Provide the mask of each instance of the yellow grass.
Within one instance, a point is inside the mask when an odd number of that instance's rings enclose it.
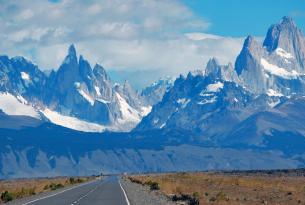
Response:
[[[71,178],[69,177],[59,177],[55,178],[50,178],[28,179],[8,180],[4,180],[0,181],[0,195],[6,191],[9,192],[13,199],[21,198],[39,193],[57,189],[62,187],[71,185],[77,183],[79,183],[94,179],[93,177],[73,177],[74,181],[69,179]],[[0,199],[0,203],[3,203],[3,200]]]
[[[290,205],[305,204],[305,177],[263,176],[240,176],[206,173],[178,173],[174,174],[150,175],[132,176],[133,179],[139,180],[143,183],[150,180],[159,184],[161,191],[168,195],[177,194],[189,194],[191,195],[196,192],[199,194],[200,204],[216,204],[235,205],[243,204],[247,205],[266,204],[274,204]]]

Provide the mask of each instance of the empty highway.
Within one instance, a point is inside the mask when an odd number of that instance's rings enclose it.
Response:
[[[102,180],[98,180],[91,182],[60,190],[53,192],[46,193],[29,198],[13,201],[10,205],[58,205],[130,205],[128,198],[120,182],[118,177],[111,176],[105,178]]]

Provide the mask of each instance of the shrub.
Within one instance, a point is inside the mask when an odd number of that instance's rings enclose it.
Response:
[[[145,183],[146,185],[150,186],[150,190],[159,190],[160,188],[158,183],[156,182],[149,181]]]
[[[135,178],[129,177],[129,179],[131,182],[143,185],[142,181]]]
[[[1,200],[4,202],[8,202],[13,200],[13,198],[12,193],[11,193],[7,191],[6,191],[2,193],[1,196]]]
[[[229,197],[223,192],[219,192],[216,196],[217,201],[229,201]]]
[[[74,184],[75,183],[75,179],[72,177],[70,177],[69,180],[70,184]]]
[[[35,191],[36,187],[31,187],[33,188],[29,188],[29,189],[28,192],[29,190],[29,195],[35,195],[37,193]]]
[[[45,185],[43,189],[46,190],[47,190],[51,187],[49,185]]]
[[[189,205],[199,205],[199,195],[196,191],[193,195],[194,196],[191,196],[187,194],[175,195],[172,197],[172,201],[187,201]]]
[[[83,179],[79,178],[77,179],[77,183],[83,183],[85,181]]]
[[[61,188],[62,188],[64,187],[65,186],[60,183],[56,184],[55,183],[51,183],[49,186],[51,190],[55,190]]]

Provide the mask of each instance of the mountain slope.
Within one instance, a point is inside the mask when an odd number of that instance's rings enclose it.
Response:
[[[145,115],[150,111],[150,106],[143,103],[141,97],[132,89],[130,85],[124,85],[122,89],[116,89],[103,67],[97,64],[92,68],[88,61],[83,56],[77,57],[77,53],[73,44],[68,48],[68,53],[62,64],[57,71],[52,71],[48,76],[39,70],[37,66],[21,57],[9,58],[5,56],[0,57],[0,90],[2,97],[0,104],[0,109],[7,114],[12,114],[31,116],[35,115],[42,120],[47,120],[53,123],[57,124],[81,131],[91,131],[120,130],[127,131],[133,128],[141,119]],[[32,109],[31,113],[28,109]],[[14,103],[7,106],[14,101]]]
[[[247,37],[241,52],[235,63],[235,69],[230,65],[219,65],[216,59],[211,59],[206,66],[205,74],[199,73],[189,73],[186,77],[180,76],[175,82],[173,87],[166,93],[161,102],[154,106],[150,114],[142,119],[134,131],[147,131],[157,129],[170,131],[175,129],[184,131],[198,140],[210,146],[240,148],[252,148],[270,150],[280,150],[284,152],[286,148],[276,141],[277,135],[283,143],[288,141],[290,136],[293,141],[290,145],[292,150],[295,145],[296,150],[291,152],[295,154],[299,151],[305,152],[299,145],[303,145],[305,136],[303,121],[304,106],[303,105],[304,85],[303,76],[304,70],[301,56],[303,47],[298,44],[304,42],[304,37],[289,17],[284,17],[280,24],[273,25],[269,30],[263,46],[251,37]],[[276,27],[279,33],[273,34]],[[283,63],[287,67],[279,68]],[[269,41],[276,44],[272,47]]]

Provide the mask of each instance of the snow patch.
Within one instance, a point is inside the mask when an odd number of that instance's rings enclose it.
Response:
[[[117,120],[120,121],[118,122],[123,124],[125,123],[132,122],[136,122],[137,124],[140,120],[140,117],[138,111],[133,108],[128,104],[124,98],[120,96],[120,94],[116,92],[115,94],[118,100],[121,113],[122,114],[121,119]]]
[[[75,130],[87,132],[101,132],[105,131],[105,127],[101,125],[95,123],[91,123],[83,120],[81,120],[75,117],[61,115],[60,113],[48,109],[44,109],[46,110],[41,111],[44,115],[47,118],[53,123],[61,126]]]
[[[278,105],[281,101],[278,99],[274,101],[268,101],[268,105],[272,108],[273,108]]]
[[[282,97],[283,95],[283,94],[276,91],[272,89],[268,89],[267,94],[269,96]]]
[[[160,126],[160,130],[161,129],[166,126],[166,123],[164,123]]]
[[[102,98],[96,98],[96,101],[98,101],[102,103],[107,104],[111,103],[111,102]]]
[[[159,121],[159,119],[154,119],[153,122],[153,124],[157,124]]]
[[[141,109],[141,115],[142,117],[146,116],[151,112],[152,106],[142,106]]]
[[[291,59],[294,58],[292,54],[288,52],[281,48],[277,48],[275,51],[275,52],[277,55],[287,59]]]
[[[177,103],[181,105],[182,108],[185,108],[190,101],[190,99],[182,98],[181,98],[177,100]]]
[[[29,74],[28,74],[25,72],[21,72],[20,75],[21,73],[21,78],[26,81],[30,81],[30,77]]]
[[[286,79],[296,79],[299,74],[294,70],[291,72],[290,72],[283,68],[277,66],[270,63],[266,60],[263,58],[261,58],[261,64],[265,70],[271,74],[279,76]]]
[[[98,86],[94,86],[96,93],[98,96],[101,96],[100,89]]]
[[[218,97],[214,96],[210,99],[205,99],[197,103],[199,105],[210,104],[216,102],[217,98]]]
[[[224,84],[221,82],[216,82],[218,83],[210,84],[208,85],[206,89],[207,92],[217,92],[221,89],[223,89]]]
[[[94,101],[96,101],[89,95],[81,89],[78,89],[79,94],[91,104],[92,107],[94,105]]]
[[[27,104],[27,101],[20,96],[16,97],[9,93],[0,93],[0,110],[1,110],[8,115],[18,115],[34,117],[35,118],[40,119],[40,116],[38,112],[32,106]]]
[[[80,82],[75,82],[74,85],[77,89],[80,89],[81,85]]]

